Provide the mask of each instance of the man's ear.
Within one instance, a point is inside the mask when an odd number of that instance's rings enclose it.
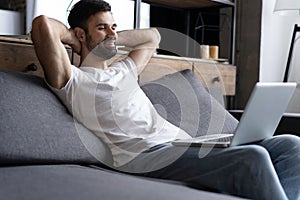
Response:
[[[86,36],[85,32],[82,28],[78,27],[77,27],[73,29],[75,30],[74,31],[75,35],[80,42],[85,42],[86,40]]]

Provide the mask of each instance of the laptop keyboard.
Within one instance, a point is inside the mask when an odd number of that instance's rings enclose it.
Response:
[[[205,140],[208,142],[231,142],[231,141],[233,138],[233,136],[227,136],[229,137],[224,137],[213,139]]]
[[[195,146],[210,145],[208,146],[214,145],[212,146],[219,145],[223,145],[218,147],[229,147],[227,146],[231,143],[234,134],[207,134],[209,135],[205,135],[187,139],[179,139],[172,142],[172,144],[180,146],[184,146],[186,145],[191,146]],[[224,145],[226,146],[223,146]]]

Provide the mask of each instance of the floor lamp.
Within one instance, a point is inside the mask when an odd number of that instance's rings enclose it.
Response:
[[[275,9],[274,7],[274,12],[278,12],[279,14],[293,16],[299,16],[300,14],[300,0],[276,0]],[[291,42],[291,43],[288,56],[287,64],[285,70],[284,78],[283,82],[287,82],[290,68],[290,64],[292,57],[294,45],[296,34],[298,32],[300,32],[300,27],[296,24],[295,23]]]

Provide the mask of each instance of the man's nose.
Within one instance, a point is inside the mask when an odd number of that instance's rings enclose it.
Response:
[[[107,33],[107,35],[111,37],[116,36],[116,31],[111,28],[108,28]]]

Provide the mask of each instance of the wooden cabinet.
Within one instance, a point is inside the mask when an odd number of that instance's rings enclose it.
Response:
[[[234,96],[235,94],[236,71],[236,67],[231,65],[218,63],[218,62],[206,60],[187,58],[178,57],[170,56],[153,56],[153,57],[140,75],[140,82],[143,83],[151,81],[160,78],[165,75],[177,72],[183,70],[188,69],[192,70],[199,79],[204,86],[208,88],[221,88],[224,95],[229,96]]]
[[[24,72],[31,74],[42,76],[43,72],[41,67],[35,54],[34,49],[32,46],[31,42],[25,39],[20,39],[4,37],[0,37],[0,56],[1,60],[0,69],[3,70],[11,70],[15,71]]]
[[[7,37],[0,36],[0,55],[1,61],[0,66],[0,70],[9,70],[22,72],[39,76],[43,76],[43,71],[41,66],[35,53],[35,52],[34,48],[30,39],[23,38]],[[67,49],[70,59],[72,58],[72,51],[69,47]]]
[[[215,61],[170,56],[154,55],[144,70],[140,75],[140,84],[153,80],[155,80],[165,75],[186,69],[192,69],[204,86],[209,87],[218,87],[223,88],[224,95],[231,96],[235,95],[235,90],[236,70],[235,66],[219,63]],[[5,37],[0,37],[0,57],[2,60],[0,64],[0,70],[12,70],[31,74],[43,77],[43,71],[34,50],[32,43],[29,39],[21,39]],[[73,64],[78,65],[79,61],[78,56],[74,56],[71,49],[66,46],[70,59]],[[125,56],[123,55],[118,55],[112,60],[116,60]]]

